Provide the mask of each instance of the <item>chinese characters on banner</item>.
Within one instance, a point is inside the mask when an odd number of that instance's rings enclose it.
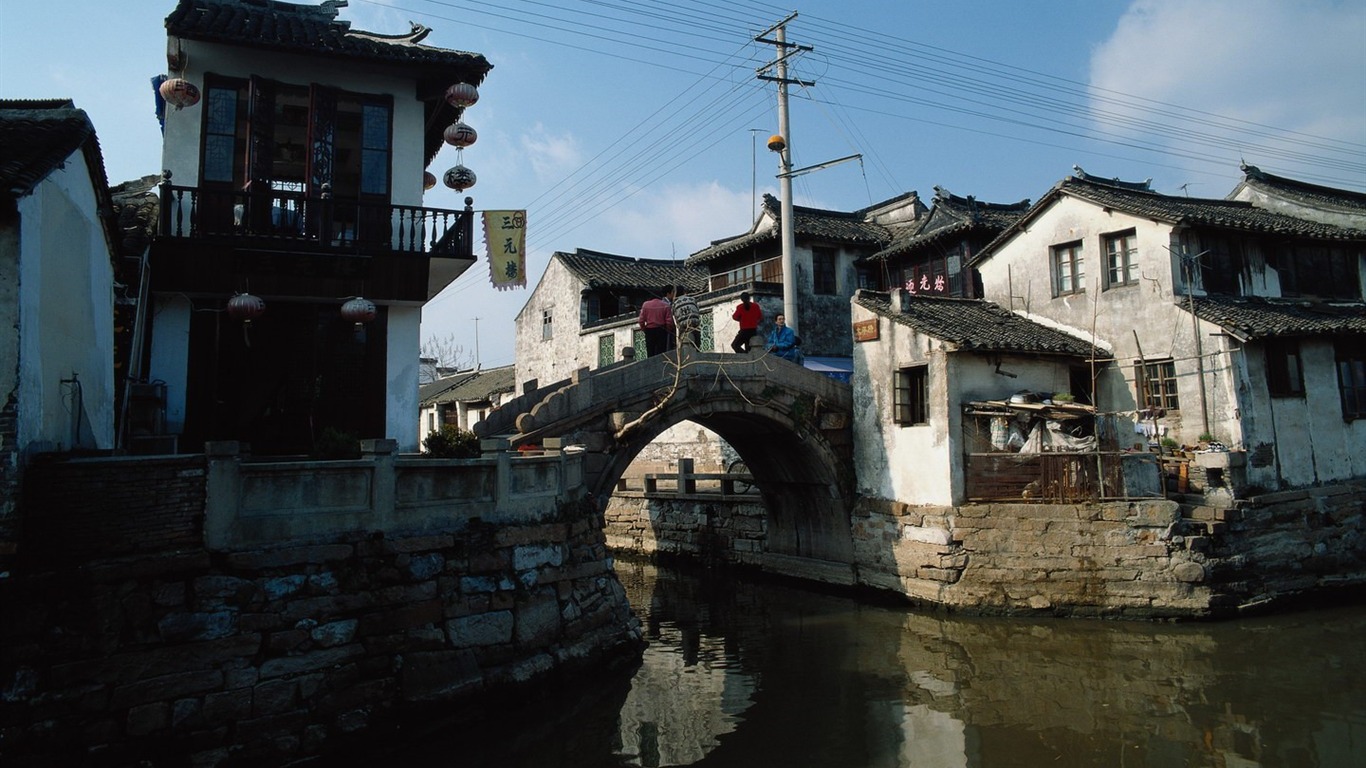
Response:
[[[483,212],[484,233],[492,285],[500,290],[526,286],[525,236],[526,222],[526,210],[492,210]]]

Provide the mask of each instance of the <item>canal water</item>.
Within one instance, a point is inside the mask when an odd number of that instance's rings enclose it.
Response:
[[[1366,765],[1366,606],[1357,604],[1215,623],[1141,623],[1091,620],[979,618],[917,612],[779,584],[703,576],[649,565],[618,562],[617,569],[651,642],[638,668],[589,680],[475,721],[466,716],[424,734],[409,734],[402,749],[385,749],[388,765],[529,766],[592,768],[639,766],[894,768],[1033,768],[1072,766],[1255,768],[1356,768]]]

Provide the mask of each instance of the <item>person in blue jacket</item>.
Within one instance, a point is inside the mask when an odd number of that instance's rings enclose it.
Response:
[[[775,318],[775,327],[770,336],[767,351],[792,362],[800,364],[803,356],[799,347],[800,341],[793,330],[786,326],[784,314],[778,314]]]

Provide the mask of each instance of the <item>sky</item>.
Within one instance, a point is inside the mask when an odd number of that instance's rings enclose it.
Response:
[[[851,212],[914,190],[928,203],[938,188],[990,202],[1036,201],[1077,166],[1098,177],[1151,181],[1157,192],[1221,199],[1241,179],[1240,162],[1313,183],[1366,192],[1366,4],[1357,0],[1013,0],[940,1],[796,0],[790,5],[745,0],[352,0],[340,13],[354,28],[388,34],[406,32],[410,21],[432,28],[425,44],[484,54],[494,67],[464,117],[480,138],[461,154],[446,146],[428,169],[439,177],[459,160],[478,174],[478,184],[460,195],[440,184],[426,194],[425,206],[457,209],[472,195],[477,210],[528,210],[528,288],[494,291],[484,258],[424,307],[421,339],[457,348],[462,362],[488,367],[513,363],[514,321],[553,252],[580,248],[635,257],[682,260],[711,242],[747,232],[762,194],[778,194],[778,159],[764,144],[778,130],[777,88],[755,75],[775,58],[775,46],[754,40],[786,18],[786,40],[804,47],[789,58],[790,116],[793,163],[798,170],[855,155],[860,157],[795,177],[794,203]],[[111,184],[159,172],[160,141],[149,80],[165,71],[165,20],[175,0],[7,0],[0,4],[0,98],[72,98],[94,121]]]

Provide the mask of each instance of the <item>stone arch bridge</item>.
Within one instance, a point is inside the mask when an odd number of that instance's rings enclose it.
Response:
[[[481,437],[505,437],[513,447],[555,438],[584,449],[585,484],[603,505],[636,455],[667,428],[686,420],[715,431],[732,446],[747,465],[768,509],[767,556],[778,570],[794,570],[819,578],[820,560],[831,564],[833,580],[845,581],[853,558],[850,520],[854,489],[851,386],[771,355],[698,352],[686,347],[679,358],[674,352],[593,370],[580,369],[568,380],[528,392],[498,409],[475,428]],[[804,559],[788,568],[780,561],[785,557]]]

